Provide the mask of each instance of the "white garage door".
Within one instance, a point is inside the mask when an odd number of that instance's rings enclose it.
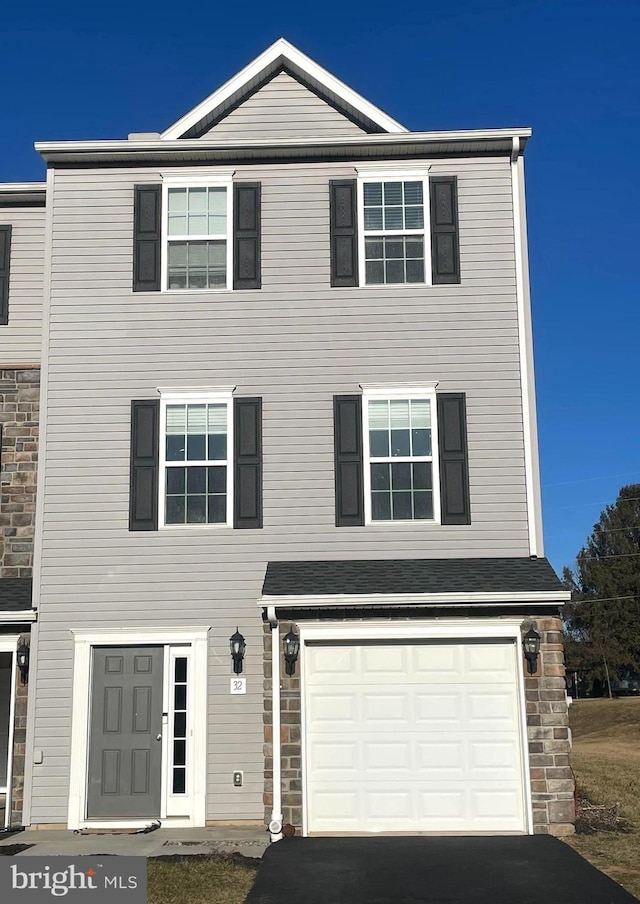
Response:
[[[516,670],[516,650],[514,642],[393,642],[308,643],[305,653],[307,829],[309,833],[426,832],[484,832],[525,831],[522,754]]]

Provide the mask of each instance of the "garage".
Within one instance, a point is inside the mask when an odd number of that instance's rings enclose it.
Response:
[[[526,794],[519,651],[513,637],[439,638],[398,636],[388,638],[306,639],[304,650],[303,691],[304,753],[304,804],[307,834],[428,833],[519,833],[528,831],[528,806]]]

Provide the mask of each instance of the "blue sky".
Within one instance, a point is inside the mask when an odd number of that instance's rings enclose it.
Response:
[[[639,329],[640,189],[638,163],[640,136],[640,4],[635,0],[536,0],[459,0],[454,4],[426,2],[392,6],[361,0],[310,5],[293,2],[226,4],[183,0],[176,6],[149,0],[113,0],[107,5],[68,0],[5,4],[0,25],[4,126],[0,148],[0,181],[44,179],[44,169],[32,146],[34,140],[119,138],[131,131],[158,131],[168,126],[281,35],[409,128],[428,130],[532,125],[535,134],[527,149],[526,163],[540,442],[547,555],[558,570],[572,561],[605,504],[614,500],[621,485],[640,481]]]

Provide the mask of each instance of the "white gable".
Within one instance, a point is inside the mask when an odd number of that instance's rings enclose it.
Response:
[[[162,133],[161,138],[169,140],[200,137],[241,107],[253,96],[257,94],[284,71],[303,87],[307,86],[308,94],[325,105],[328,111],[342,111],[342,117],[346,123],[357,124],[359,131],[405,133],[407,129],[351,89],[283,39],[279,39],[251,63],[196,107]],[[327,119],[327,111],[320,115]]]

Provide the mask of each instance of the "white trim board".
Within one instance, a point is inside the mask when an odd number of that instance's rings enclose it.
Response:
[[[16,611],[4,611],[0,612],[0,625],[8,624],[24,624],[36,622],[36,612],[34,608],[30,610]]]
[[[320,85],[326,93],[342,101],[346,106],[354,108],[387,132],[408,132],[406,128],[350,88],[283,38],[280,38],[234,76],[194,108],[165,130],[161,135],[161,140],[172,140],[181,138],[184,134],[231,98],[249,89],[251,85],[256,83],[280,62],[302,71],[311,81]]]
[[[166,648],[181,644],[190,646],[192,659],[191,684],[192,710],[189,724],[193,733],[193,760],[190,772],[193,792],[190,796],[191,814],[176,821],[170,820],[171,824],[197,827],[206,825],[207,684],[207,643],[209,627],[193,627],[120,629],[104,632],[72,630],[74,641],[74,658],[68,828],[72,830],[85,828],[140,827],[154,820],[87,820],[86,815],[86,780],[88,764],[91,691],[92,682],[91,677],[92,650],[93,646],[158,644]],[[164,822],[167,817],[163,809],[160,816]]]
[[[17,647],[21,635],[2,635],[0,639],[0,652],[7,653],[11,656],[11,673],[9,687],[9,711],[8,740],[6,770],[6,785],[3,790],[5,797],[5,811],[4,828],[8,829],[11,821],[12,805],[13,761],[14,752],[15,708],[18,670],[17,665]]]
[[[484,592],[466,593],[364,594],[308,595],[263,595],[258,601],[258,605],[263,607],[270,606],[285,608],[363,607],[414,606],[423,605],[464,607],[478,605],[494,606],[523,605],[560,605],[571,600],[571,591],[562,591],[483,593]]]

